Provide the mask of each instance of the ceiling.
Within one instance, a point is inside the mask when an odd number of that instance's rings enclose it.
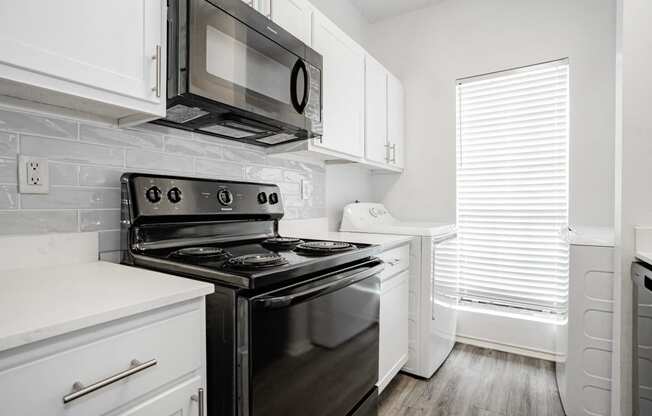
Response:
[[[350,0],[361,12],[366,19],[373,23],[374,22],[411,11],[423,8],[433,4],[440,2],[444,0]]]

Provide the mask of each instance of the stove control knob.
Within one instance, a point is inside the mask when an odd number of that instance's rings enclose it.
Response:
[[[161,198],[162,192],[157,186],[153,186],[148,189],[147,188],[146,194],[145,194],[148,201],[152,203],[156,203],[160,202]]]
[[[267,203],[267,196],[265,192],[261,192],[257,195],[257,199],[259,203],[259,204],[263,204]]]
[[[271,193],[269,196],[269,203],[273,205],[278,203],[279,202],[279,198],[277,193]]]
[[[222,189],[218,191],[217,196],[218,201],[221,205],[225,206],[229,206],[232,204],[233,200],[233,194],[227,189]]]
[[[175,204],[181,201],[182,197],[182,193],[180,189],[176,187],[174,187],[168,191],[167,196],[170,202],[175,203]]]

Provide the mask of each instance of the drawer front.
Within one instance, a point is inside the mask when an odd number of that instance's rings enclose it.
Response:
[[[196,376],[167,390],[148,399],[124,412],[118,413],[119,416],[203,416],[199,410],[199,389],[203,387],[201,377]]]
[[[409,268],[410,262],[410,248],[409,244],[407,244],[381,253],[378,257],[382,259],[385,263],[385,269],[380,274],[381,280],[385,280],[396,274]]]
[[[85,416],[103,414],[180,377],[201,369],[203,361],[202,352],[205,341],[203,327],[203,314],[200,309],[186,309],[183,313],[167,317],[129,330],[44,357],[37,360],[3,370],[0,374],[0,400],[3,414],[20,415]],[[122,373],[130,368],[133,359],[143,363],[156,359],[156,364],[132,375],[109,384],[64,405],[62,398],[72,392],[74,383],[78,382],[87,387],[108,378]]]

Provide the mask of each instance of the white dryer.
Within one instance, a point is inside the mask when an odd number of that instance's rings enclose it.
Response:
[[[416,237],[411,244],[410,290],[408,339],[409,351],[408,362],[402,370],[420,377],[430,378],[448,356],[455,343],[457,320],[457,259],[456,228],[454,224],[399,221],[390,214],[383,204],[373,203],[354,203],[345,206],[340,231],[347,232],[359,232],[380,234],[411,235]]]

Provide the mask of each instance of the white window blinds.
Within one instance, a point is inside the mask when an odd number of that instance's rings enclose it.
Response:
[[[472,302],[469,306],[507,307],[514,311],[545,313],[552,318],[564,316],[567,310],[568,294],[568,246],[558,237],[561,227],[568,223],[569,72],[567,59],[458,81],[457,211],[459,235],[459,293],[462,302]]]

